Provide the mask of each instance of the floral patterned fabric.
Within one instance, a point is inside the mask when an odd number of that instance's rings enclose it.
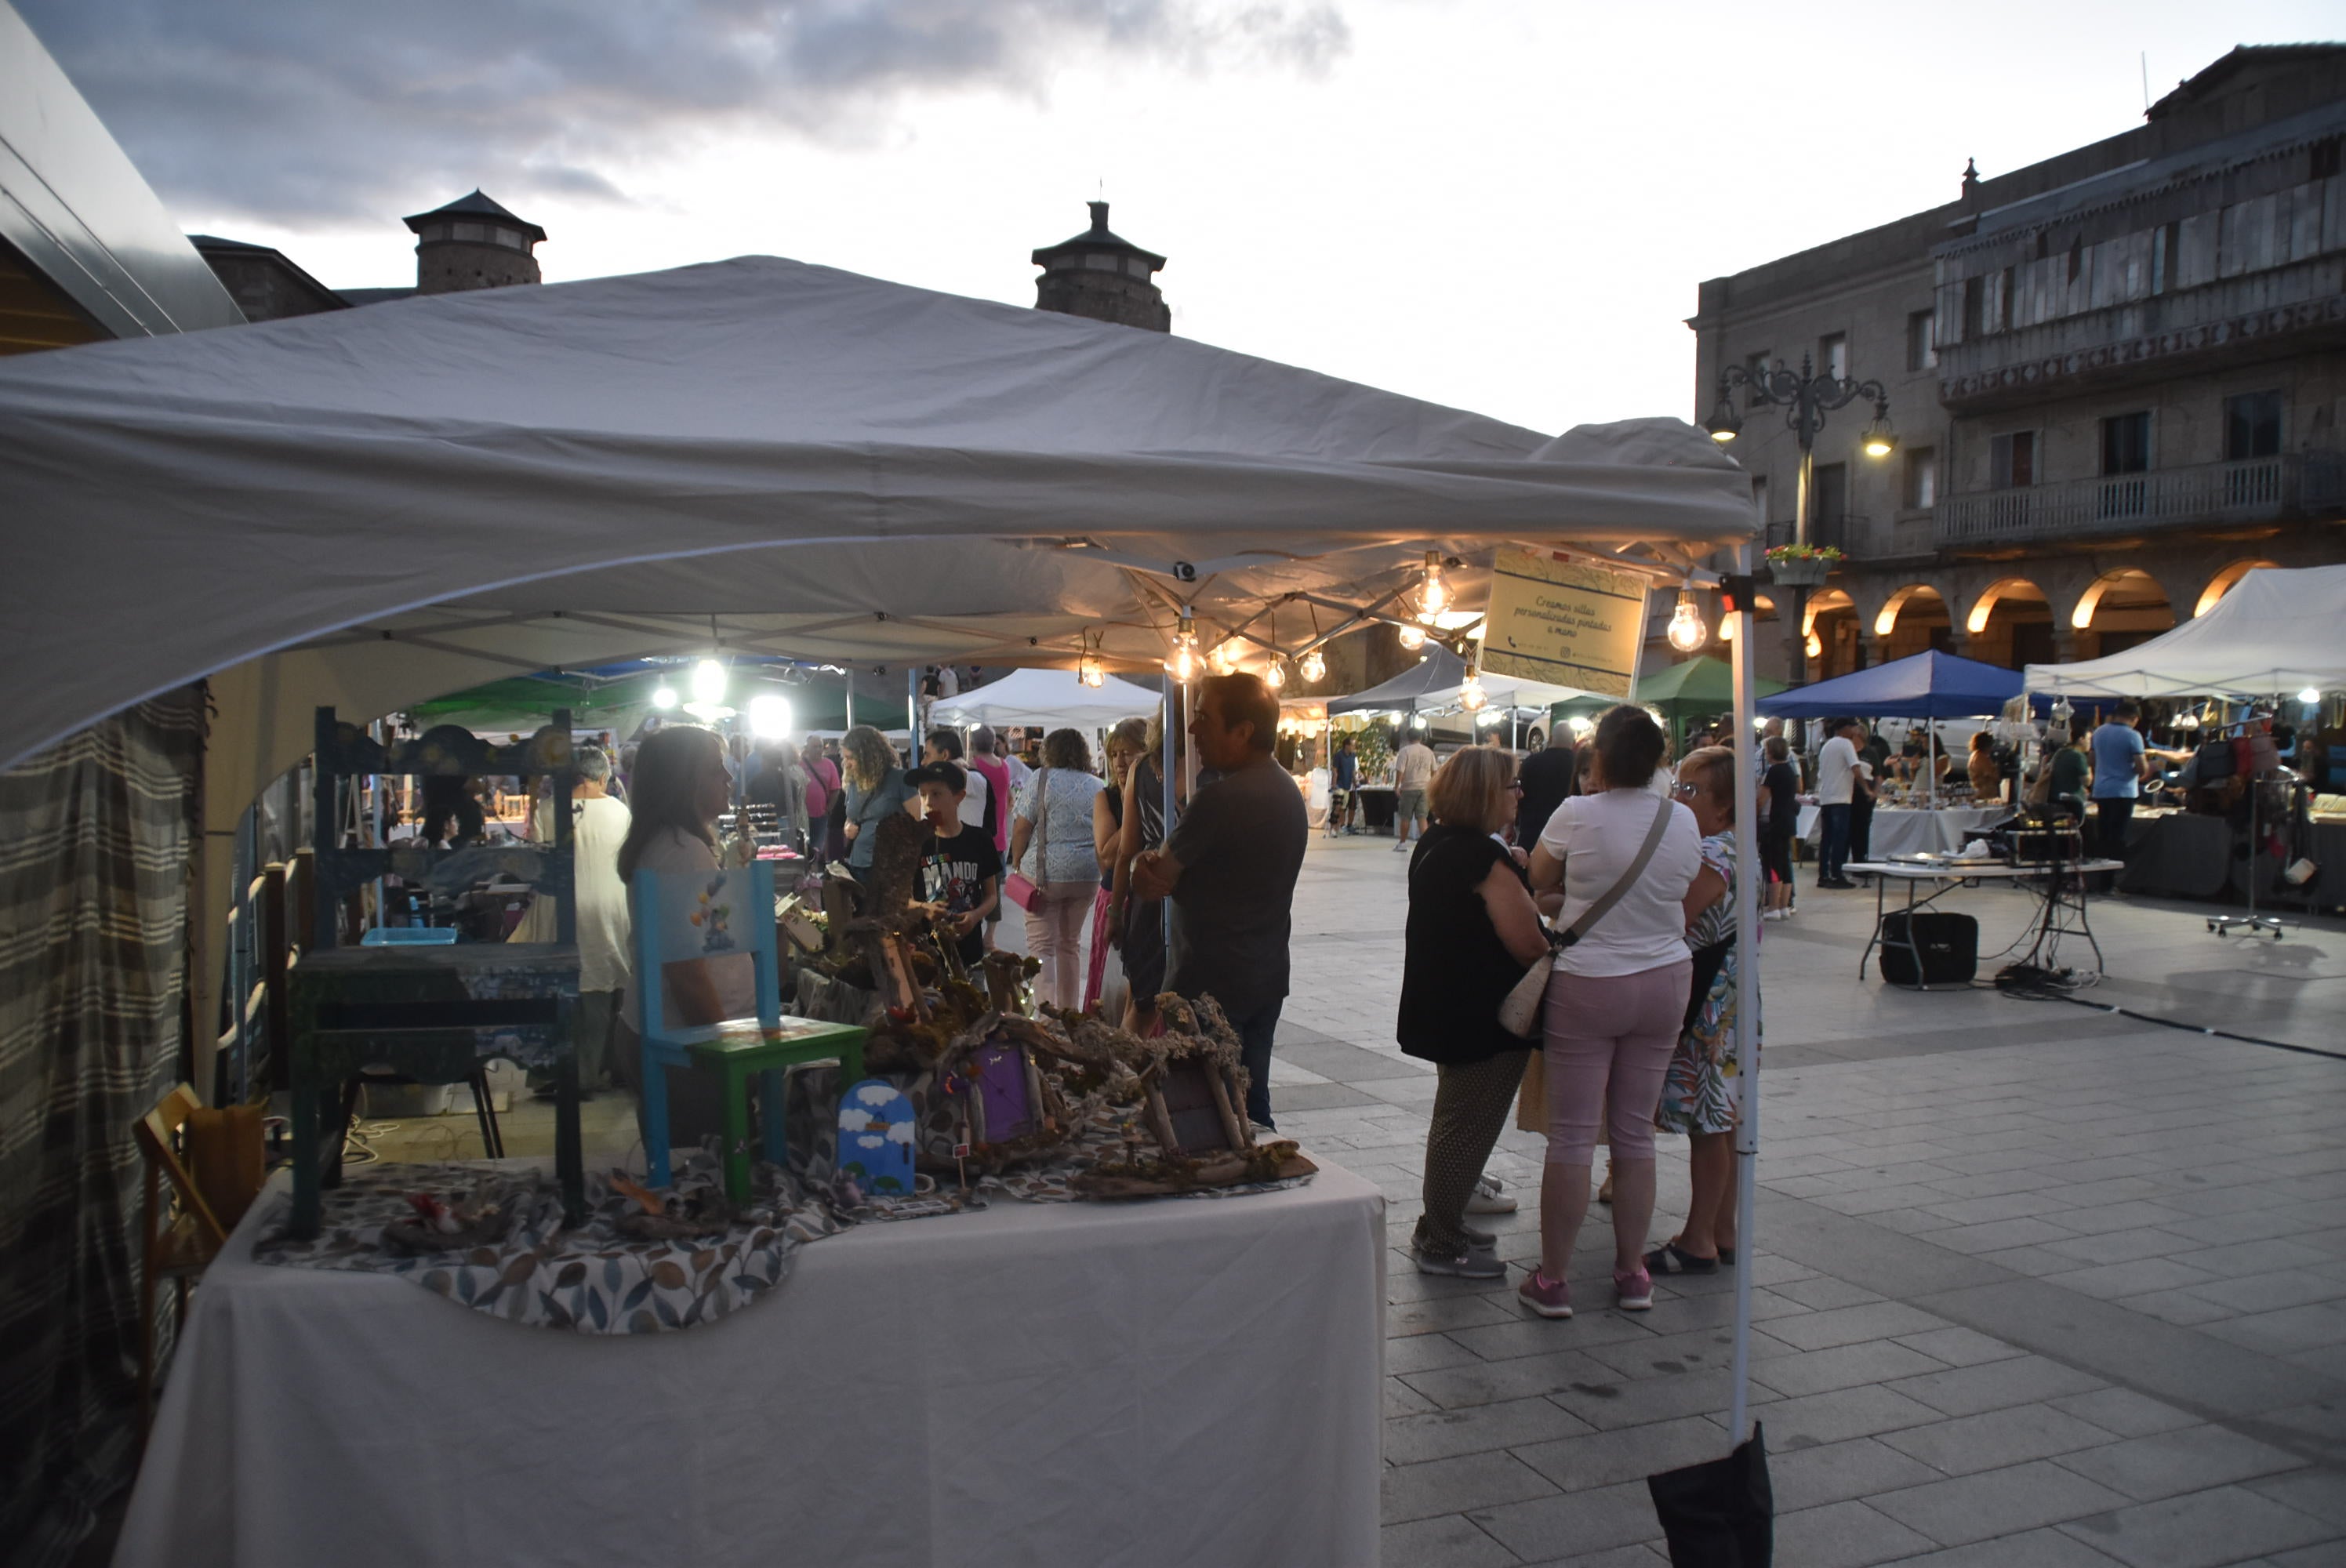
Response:
[[[326,1193],[323,1222],[315,1239],[297,1242],[283,1236],[285,1196],[254,1252],[261,1263],[400,1275],[462,1306],[507,1321],[593,1334],[666,1332],[715,1321],[750,1304],[787,1278],[798,1247],[847,1228],[827,1206],[792,1189],[786,1197],[764,1196],[726,1227],[683,1239],[643,1240],[623,1234],[618,1223],[641,1207],[599,1175],[587,1175],[588,1217],[581,1227],[564,1229],[559,1186],[549,1176],[484,1161],[431,1165],[376,1165],[351,1171],[339,1188]],[[410,1193],[510,1205],[515,1217],[495,1243],[409,1253],[385,1238],[385,1227],[416,1218]],[[706,1152],[691,1155],[672,1189],[679,1204],[701,1200],[722,1191],[721,1170]]]
[[[1739,1115],[1740,1076],[1734,1035],[1737,998],[1738,951],[1730,947],[1693,1018],[1680,1037],[1667,1073],[1655,1120],[1659,1131],[1688,1134],[1731,1133]],[[1728,887],[1722,898],[1701,914],[1688,931],[1689,945],[1707,946],[1733,935],[1736,844],[1732,830],[1706,838],[1702,844],[1703,865],[1723,876]],[[1754,1018],[1754,1050],[1759,1044],[1759,1019]]]

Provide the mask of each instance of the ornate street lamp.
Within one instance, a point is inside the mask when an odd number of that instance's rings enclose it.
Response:
[[[1877,460],[1887,457],[1897,446],[1897,437],[1890,421],[1887,391],[1880,382],[1815,374],[1811,359],[1804,353],[1798,372],[1777,361],[1772,368],[1755,371],[1738,364],[1726,367],[1719,377],[1718,402],[1705,426],[1715,441],[1726,445],[1739,436],[1743,422],[1735,405],[1734,388],[1748,387],[1751,401],[1786,407],[1786,425],[1796,436],[1800,453],[1796,492],[1795,544],[1810,545],[1814,442],[1829,413],[1862,398],[1873,402],[1873,417],[1861,438],[1863,452]],[[1807,586],[1795,585],[1792,626],[1805,625]],[[1797,644],[1801,635],[1796,630],[1789,639]]]

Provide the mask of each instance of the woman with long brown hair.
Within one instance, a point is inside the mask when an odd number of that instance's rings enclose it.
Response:
[[[731,783],[722,740],[713,730],[691,725],[668,725],[646,738],[638,748],[630,805],[631,822],[617,855],[621,881],[631,886],[638,871],[648,871],[662,878],[708,876],[722,865],[714,823],[731,804]],[[754,975],[746,954],[662,966],[663,1023],[682,1025],[706,1024],[754,1011]],[[689,1067],[668,1069],[669,1131],[672,1143],[683,1148],[723,1129],[722,1096],[717,1077]],[[612,1065],[633,1096],[641,1117],[643,999],[640,977],[631,977]],[[631,935],[628,946],[631,962],[638,944]]]
[[[845,795],[845,833],[850,844],[847,864],[858,871],[871,869],[877,825],[892,812],[904,812],[907,801],[913,799],[897,755],[879,729],[861,725],[849,728],[842,741]]]

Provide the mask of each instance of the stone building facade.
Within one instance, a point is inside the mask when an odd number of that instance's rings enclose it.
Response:
[[[1760,649],[1762,672],[1815,680],[1933,647],[2011,667],[2111,654],[2191,617],[2255,565],[2305,565],[2346,558],[2346,45],[2237,48],[2152,106],[2140,127],[1993,179],[1966,169],[1955,201],[1700,287],[1696,417],[1710,414],[1726,366],[1810,362],[1884,386],[1901,442],[1886,460],[1867,459],[1858,443],[1872,408],[1862,399],[1832,414],[1816,443],[1811,543],[1838,545],[1849,558],[1803,605],[1785,591]],[[1734,453],[1750,471],[1771,545],[1792,537],[1799,451],[1777,408],[1747,407]]]

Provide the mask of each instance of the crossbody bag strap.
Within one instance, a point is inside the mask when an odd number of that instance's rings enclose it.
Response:
[[[1583,911],[1561,935],[1559,944],[1568,946],[1577,942],[1596,921],[1611,909],[1645,871],[1657,850],[1670,820],[1673,802],[1665,797],[1658,804],[1656,816],[1635,859],[1617,881],[1602,896]]]
[[[1047,821],[1049,811],[1048,779],[1050,769],[1046,767],[1036,771],[1035,783],[1038,798],[1035,838],[1033,845],[1037,871],[1030,879],[1039,884],[1046,880],[1042,873],[1046,870]]]

